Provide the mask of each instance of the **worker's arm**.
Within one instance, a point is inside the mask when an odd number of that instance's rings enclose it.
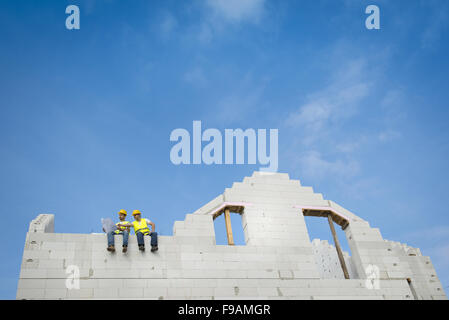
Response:
[[[155,232],[155,224],[152,222],[148,223],[152,226],[152,231],[150,232]]]
[[[128,222],[129,223],[120,223],[116,226],[123,227],[131,227],[132,225],[132,224]]]

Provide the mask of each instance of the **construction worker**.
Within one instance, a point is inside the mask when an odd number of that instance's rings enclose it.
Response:
[[[125,225],[131,224],[125,220],[127,214],[126,210],[123,209],[118,212],[120,221],[117,224],[116,222],[117,230],[113,231],[111,231],[107,234],[108,244],[107,250],[113,252],[115,252],[114,237],[116,235],[123,235],[123,247],[122,251],[123,253],[127,252],[129,234],[130,230],[130,225],[128,226]]]
[[[136,234],[139,248],[139,250],[143,251],[145,250],[144,239],[145,234],[151,236],[151,252],[157,251],[158,249],[157,233],[155,231],[155,224],[151,221],[149,219],[141,218],[141,213],[138,209],[133,211],[133,216],[135,220],[132,224],[120,224],[123,226],[133,226],[135,234]],[[149,229],[148,225],[152,226],[152,230]]]

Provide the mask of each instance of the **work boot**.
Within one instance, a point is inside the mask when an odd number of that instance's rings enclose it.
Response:
[[[158,246],[152,246],[151,248],[151,252],[157,251],[158,250]]]
[[[111,246],[109,246],[108,245],[107,250],[111,252],[115,252],[115,248],[112,244]]]
[[[127,246],[124,245],[122,251],[124,253],[128,252],[127,251]]]
[[[139,245],[139,250],[141,251],[145,251],[145,246],[143,245]]]

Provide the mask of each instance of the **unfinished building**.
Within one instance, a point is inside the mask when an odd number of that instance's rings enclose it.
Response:
[[[54,215],[42,214],[31,222],[27,233],[16,299],[386,299],[447,299],[429,257],[422,256],[419,249],[383,239],[379,229],[371,227],[367,221],[317,193],[310,187],[301,186],[300,181],[290,179],[287,174],[279,173],[270,174],[255,172],[252,176],[235,183],[223,193],[181,221],[175,221],[172,236],[159,235],[159,252],[139,252],[135,235],[130,235],[128,253],[114,253],[106,251],[106,234],[74,234],[54,233]],[[310,240],[304,216],[322,217],[331,229],[335,246],[318,239]],[[216,245],[214,218],[225,214],[228,245]],[[246,245],[234,245],[230,219],[235,214],[240,214]],[[351,254],[342,251],[335,228],[344,230]]]

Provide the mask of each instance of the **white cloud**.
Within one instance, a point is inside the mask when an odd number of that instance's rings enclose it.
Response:
[[[381,106],[386,115],[385,122],[388,124],[405,121],[407,115],[404,113],[403,106],[408,104],[406,95],[402,89],[392,89],[387,91],[384,97],[381,102]]]
[[[352,160],[348,160],[336,159],[332,161],[325,160],[322,156],[318,151],[313,150],[305,152],[299,159],[299,163],[301,170],[301,176],[308,178],[319,179],[326,177],[332,176],[343,177],[351,177],[357,174],[360,169],[359,165],[356,161]]]
[[[210,24],[208,23],[204,22],[199,26],[199,30],[197,34],[197,39],[202,43],[208,43],[213,39],[213,35],[214,33],[212,28]]]
[[[333,76],[332,82],[326,87],[314,93],[308,95],[304,104],[288,116],[287,125],[304,128],[303,142],[310,145],[329,133],[333,125],[338,123],[355,115],[361,106],[361,101],[368,96],[370,89],[370,83],[364,79],[367,73],[365,60],[360,59],[348,62],[337,71]]]
[[[427,1],[425,4],[431,6],[430,23],[424,30],[421,36],[421,47],[424,49],[432,49],[437,46],[441,38],[442,33],[446,31],[449,24],[449,20],[448,9],[447,3],[444,3],[432,1]]]
[[[201,43],[208,43],[212,41],[214,37],[227,31],[230,25],[235,26],[245,23],[259,24],[263,17],[265,12],[265,0],[207,0],[202,4],[202,9],[204,9],[204,16],[197,25],[193,26],[191,29],[194,38]]]
[[[434,261],[438,261],[438,264],[440,264],[445,267],[449,267],[449,243],[446,243],[429,249],[430,252],[428,253]]]
[[[341,179],[351,179],[360,172],[359,162],[351,155],[366,138],[343,135],[348,140],[343,140],[333,145],[329,142],[341,131],[342,123],[357,114],[362,105],[362,101],[369,95],[371,84],[364,76],[369,73],[364,59],[355,59],[339,65],[331,77],[330,83],[322,89],[307,95],[304,103],[287,117],[286,124],[302,133],[298,134],[300,145],[304,151],[295,157],[301,177],[319,180],[325,177],[335,176]],[[326,156],[322,155],[321,150],[326,150]]]
[[[348,85],[342,85],[337,82],[322,91],[309,96],[308,99],[309,101],[300,107],[299,110],[290,115],[288,122],[294,125],[305,125],[314,131],[321,130],[327,125],[338,120],[352,116],[358,107],[357,103],[367,96],[368,92],[368,83],[356,83]]]
[[[436,226],[425,228],[405,234],[400,238],[405,239],[413,246],[419,246],[421,251],[424,256],[429,256],[431,259],[433,264],[437,270],[438,277],[442,283],[443,287],[448,288],[449,278],[449,225],[436,225]]]
[[[397,139],[402,137],[402,133],[397,129],[397,125],[406,121],[406,115],[403,109],[403,105],[407,105],[407,99],[405,94],[402,89],[392,89],[387,91],[380,103],[383,113],[384,111],[383,126],[384,128],[379,132],[377,137],[380,142],[390,142]]]
[[[217,106],[218,111],[215,112],[215,119],[220,122],[229,124],[238,122],[252,114],[257,110],[263,107],[263,103],[261,101],[261,97],[265,86],[256,86],[256,85],[250,89],[246,92],[236,92],[229,96],[227,96],[220,101]]]
[[[338,152],[345,153],[349,153],[349,154],[355,151],[360,148],[361,145],[367,141],[367,137],[366,136],[362,136],[358,138],[355,138],[352,140],[340,143],[338,143],[335,147]]]
[[[412,246],[418,243],[424,243],[421,248],[423,255],[429,255],[434,260],[435,264],[439,264],[439,267],[445,266],[449,266],[449,225],[439,225],[431,227],[425,228],[404,234],[402,238],[412,243]]]
[[[396,139],[400,137],[402,137],[401,136],[400,132],[394,130],[388,129],[387,130],[380,132],[378,136],[379,141],[384,142],[388,142]]]
[[[254,22],[258,22],[262,16],[264,10],[264,6],[265,0],[207,0],[206,3],[208,7],[212,10],[214,16],[222,18],[227,21],[232,22],[240,22],[245,21]]]
[[[429,228],[422,229],[417,231],[411,232],[404,235],[404,238],[408,238],[414,240],[419,239],[417,240],[428,239],[433,239],[444,238],[449,239],[449,225],[442,225],[440,226],[436,226]]]
[[[381,105],[385,108],[390,108],[392,107],[402,100],[403,96],[403,93],[399,90],[391,90],[387,92],[381,103]]]
[[[183,37],[184,41],[189,43],[193,41],[202,44],[208,44],[221,35],[231,32],[236,32],[236,29],[245,24],[251,24],[261,26],[261,22],[269,12],[266,9],[266,0],[204,0],[195,2],[189,6],[189,12],[200,11],[201,15],[199,19],[195,18],[193,23],[188,25],[184,28]]]
[[[176,19],[172,14],[168,13],[166,13],[162,18],[162,20],[159,26],[159,28],[160,36],[164,39],[168,39],[171,35],[175,29],[177,27],[178,23]]]
[[[203,87],[207,84],[207,80],[205,75],[203,69],[199,67],[196,67],[189,71],[184,74],[184,80],[189,83],[197,87]]]
[[[294,136],[287,149],[286,156],[292,164],[292,171],[298,171],[299,175],[314,180],[318,180],[324,177],[338,176],[339,180],[345,181],[342,185],[354,186],[358,185],[369,191],[369,186],[377,185],[377,181],[361,178],[362,165],[361,161],[366,150],[372,150],[380,143],[387,143],[402,136],[396,125],[404,118],[402,107],[406,96],[401,89],[390,89],[385,93],[383,89],[385,78],[382,67],[388,62],[388,55],[383,51],[374,56],[366,57],[357,57],[349,53],[353,51],[350,44],[340,42],[326,52],[326,58],[328,62],[327,69],[331,70],[326,84],[323,88],[307,94],[300,105],[294,110],[288,114],[284,123],[290,131],[289,135]],[[355,190],[350,187],[341,187],[342,192]],[[361,116],[367,113],[371,118]],[[365,130],[361,121],[367,124]],[[376,109],[367,111],[367,107]]]

